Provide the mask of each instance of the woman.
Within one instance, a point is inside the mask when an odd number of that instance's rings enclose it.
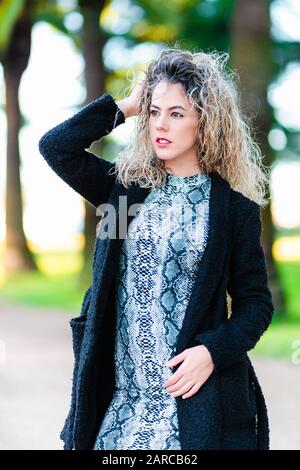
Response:
[[[148,66],[144,78],[127,97],[117,102],[107,92],[75,115],[47,132],[39,141],[40,152],[58,175],[97,209],[102,218],[98,227],[93,260],[93,283],[84,296],[80,316],[71,320],[75,358],[71,407],[61,434],[66,449],[93,449],[98,450],[127,449],[269,449],[268,417],[263,395],[248,355],[270,323],[274,309],[270,292],[264,255],[260,242],[261,228],[260,207],[268,203],[264,198],[264,185],[267,181],[258,147],[251,138],[249,128],[238,109],[238,96],[232,75],[225,71],[227,54],[182,51],[178,49],[165,49]],[[135,132],[115,163],[93,156],[84,150],[132,115],[136,115]]]

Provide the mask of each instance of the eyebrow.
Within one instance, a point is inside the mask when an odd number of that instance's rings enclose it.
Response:
[[[179,105],[174,105],[176,106],[169,107],[168,110],[176,109],[177,108],[183,109],[185,112],[186,110],[183,106]],[[161,108],[155,105],[151,104],[150,106],[154,107],[158,109],[159,109]]]

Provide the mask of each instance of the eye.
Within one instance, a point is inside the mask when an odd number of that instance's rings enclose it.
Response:
[[[183,115],[177,112],[173,112],[172,115],[176,115],[176,117],[183,117]],[[150,114],[152,115],[156,115],[154,114],[152,113],[157,113],[157,111],[155,110],[150,110]]]
[[[183,117],[183,115],[177,112],[173,112],[172,114],[175,114],[180,117]]]

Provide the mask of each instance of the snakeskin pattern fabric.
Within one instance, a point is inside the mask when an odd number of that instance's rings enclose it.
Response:
[[[165,365],[168,360],[174,357],[177,338],[180,331],[198,267],[207,244],[209,225],[209,204],[211,184],[210,176],[201,172],[190,176],[176,176],[169,173],[163,186],[151,190],[137,214],[129,225],[127,236],[124,241],[121,252],[117,282],[115,348],[116,389],[111,402],[102,421],[94,446],[94,450],[180,450],[176,404],[176,399],[164,387],[164,382],[172,376],[172,370]]]

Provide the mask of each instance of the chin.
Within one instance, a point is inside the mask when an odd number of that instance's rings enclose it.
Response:
[[[161,160],[173,160],[174,158],[174,156],[172,155],[164,155],[166,154],[161,155],[157,153],[156,154],[157,158]]]

